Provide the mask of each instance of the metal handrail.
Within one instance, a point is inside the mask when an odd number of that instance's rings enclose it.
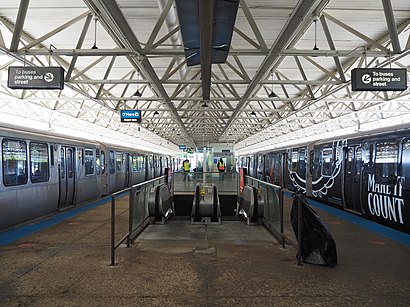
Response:
[[[111,245],[110,243],[111,249],[111,257],[110,266],[116,266],[115,259],[115,250],[125,241],[127,241],[127,247],[130,247],[131,242],[130,237],[134,230],[132,227],[132,215],[133,217],[132,210],[132,206],[134,199],[132,191],[138,188],[156,181],[162,180],[167,178],[167,174],[141,183],[139,183],[127,188],[116,192],[111,195]],[[129,228],[128,233],[123,236],[116,244],[115,240],[115,231],[116,219],[115,213],[116,201],[116,197],[123,194],[129,192],[129,198],[128,202],[129,206]]]
[[[265,181],[252,177],[248,175],[244,175],[245,179],[248,178],[254,181],[256,181],[265,185],[270,186],[276,189],[280,189],[282,190],[283,188],[281,186],[275,185],[271,183],[269,183]]]

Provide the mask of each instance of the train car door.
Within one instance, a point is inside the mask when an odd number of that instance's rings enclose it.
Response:
[[[75,149],[72,147],[68,147],[62,146],[60,151],[61,161],[59,167],[59,209],[73,204],[74,200],[75,188]]]
[[[362,213],[360,201],[361,200],[360,193],[360,187],[362,170],[362,148],[359,146],[351,146],[347,148],[345,163],[344,182],[344,208],[350,210],[360,213]]]

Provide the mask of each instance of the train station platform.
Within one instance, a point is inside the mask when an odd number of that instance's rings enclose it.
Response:
[[[296,251],[291,245],[284,249],[263,226],[247,226],[243,220],[223,220],[222,225],[189,225],[189,218],[175,217],[163,225],[149,225],[129,249],[125,245],[117,251],[117,266],[110,266],[110,203],[100,202],[74,214],[57,215],[58,222],[49,222],[44,229],[31,225],[31,230],[17,229],[0,235],[0,306],[248,306],[410,306],[410,246],[383,237],[335,215],[316,208],[319,215],[327,225],[337,243],[338,265],[334,267],[317,266],[308,264],[297,266]],[[126,225],[126,201],[118,201],[118,224],[122,219]],[[13,235],[13,240],[6,241]]]

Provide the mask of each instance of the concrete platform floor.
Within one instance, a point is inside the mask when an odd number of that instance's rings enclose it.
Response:
[[[328,225],[337,243],[339,264],[333,268],[305,264],[297,267],[295,249],[289,246],[284,250],[262,226],[246,226],[243,222],[224,221],[222,225],[189,225],[188,221],[174,220],[165,225],[150,225],[130,248],[120,247],[117,253],[118,266],[110,267],[110,209],[108,203],[62,222],[55,226],[0,248],[0,306],[236,306],[410,306],[410,248],[381,237],[318,210],[319,214]],[[120,227],[126,228],[126,209],[118,210],[118,219],[124,221]]]

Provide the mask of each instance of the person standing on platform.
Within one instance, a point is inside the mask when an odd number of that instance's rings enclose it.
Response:
[[[224,162],[222,158],[220,158],[220,160],[218,162],[217,169],[218,167],[219,175],[219,180],[223,180],[224,179],[225,171],[225,167]]]
[[[183,165],[184,177],[183,181],[186,181],[188,178],[188,181],[190,181],[189,177],[190,167],[190,163],[188,159],[186,159],[183,161]]]

